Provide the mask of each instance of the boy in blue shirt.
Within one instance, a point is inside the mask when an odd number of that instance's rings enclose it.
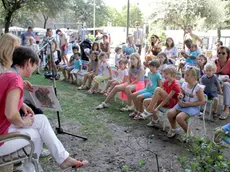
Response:
[[[148,66],[150,70],[150,71],[148,74],[148,80],[146,84],[146,88],[142,90],[135,92],[132,95],[132,99],[134,103],[135,109],[136,109],[135,112],[132,113],[128,116],[133,117],[137,120],[137,119],[141,119],[141,114],[143,111],[143,103],[144,99],[152,97],[156,88],[158,87],[162,87],[162,78],[161,74],[156,70],[160,67],[160,63],[159,60],[156,59],[149,62]]]
[[[70,73],[74,68],[74,60],[75,58],[74,53],[78,53],[79,51],[79,46],[73,46],[72,48],[73,54],[70,58],[68,63],[69,64],[60,66],[60,68],[62,71],[64,77],[63,81],[71,80],[70,79]],[[67,71],[68,77],[67,79],[66,73]]]
[[[74,58],[75,56],[74,63],[74,68],[71,72],[72,75],[71,76],[72,81],[70,82],[73,83],[74,81],[73,77],[74,75],[77,81],[77,75],[81,72],[82,68],[82,61],[80,57],[82,55],[78,52],[74,53]]]

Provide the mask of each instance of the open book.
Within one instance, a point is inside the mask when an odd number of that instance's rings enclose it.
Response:
[[[44,86],[34,85],[33,88],[33,92],[30,92],[27,90],[24,91],[24,101],[30,103],[36,107],[37,108],[43,109],[47,109],[57,111],[62,111],[60,104],[55,94],[54,90],[52,86]]]

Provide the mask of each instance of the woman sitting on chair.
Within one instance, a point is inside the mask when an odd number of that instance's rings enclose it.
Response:
[[[0,134],[1,135],[12,132],[20,132],[18,133],[29,135],[34,144],[35,148],[35,152],[39,158],[42,148],[43,142],[47,146],[50,151],[55,159],[62,169],[65,169],[69,167],[78,168],[86,165],[89,161],[78,161],[70,157],[68,152],[65,149],[62,144],[56,136],[46,116],[44,115],[38,115],[34,116],[34,112],[23,103],[23,82],[22,77],[29,78],[34,71],[39,61],[38,56],[29,48],[24,47],[20,47],[15,49],[13,56],[13,60],[12,71],[6,71],[0,74],[0,81],[1,85],[0,94],[0,129],[1,127]],[[10,141],[4,143],[0,143],[0,156],[6,155],[13,150],[17,150],[29,144],[28,142],[20,140],[16,140]],[[33,167],[28,162],[24,164],[24,168],[29,171],[33,171]],[[20,116],[19,109],[23,110],[24,114],[22,117]]]

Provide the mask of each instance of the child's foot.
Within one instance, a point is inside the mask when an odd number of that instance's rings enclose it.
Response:
[[[126,105],[126,107],[124,107],[120,110],[126,112],[124,111],[128,112],[126,111],[131,111],[135,110],[133,106],[130,106]]]
[[[219,114],[218,116],[217,112],[213,112],[213,120],[215,120],[219,119]]]
[[[149,127],[154,127],[159,124],[159,119],[155,120],[153,119],[146,125]]]
[[[98,110],[101,109],[105,108],[109,107],[107,106],[109,105],[104,102],[103,102],[95,108]]]
[[[129,117],[133,117],[131,118],[135,117],[138,112],[136,111],[135,111],[131,113],[130,112]]]
[[[168,131],[167,137],[171,138],[175,136],[176,134],[176,130],[171,128],[170,127],[169,133]]]
[[[82,85],[79,87],[78,86],[78,90],[82,90],[87,88],[86,87]]]
[[[153,113],[148,112],[145,108],[143,113],[145,114],[146,118],[147,118],[153,115]]]
[[[136,120],[144,119],[141,115],[141,113],[139,112],[137,112],[133,119]]]
[[[93,94],[96,93],[92,90],[88,90],[87,93],[89,94]]]
[[[228,118],[229,116],[229,112],[228,111],[224,111],[219,117],[219,119],[224,120]]]

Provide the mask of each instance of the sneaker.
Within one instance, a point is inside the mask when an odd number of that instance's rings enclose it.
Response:
[[[82,85],[83,86],[78,87],[78,90],[82,90],[86,88]]]
[[[157,125],[155,124],[159,124],[159,118],[158,120],[154,120],[152,119],[147,125],[149,127],[153,127]]]
[[[148,112],[145,108],[143,113],[145,114],[146,118],[147,118],[153,115],[153,114],[149,112]]]
[[[41,151],[40,157],[46,157],[50,155],[50,151],[48,149],[44,149],[43,147],[42,153]]]
[[[105,108],[109,107],[107,106],[109,105],[104,102],[103,102],[95,108],[98,110],[101,109]]]
[[[176,130],[171,128],[170,127],[169,133],[168,131],[167,137],[171,138],[175,136],[176,134]]]
[[[137,113],[136,111],[131,113],[130,112],[129,117],[135,117]]]
[[[126,107],[122,108],[121,111],[128,112],[126,111],[131,111],[135,110],[133,106],[130,106],[126,105]]]

